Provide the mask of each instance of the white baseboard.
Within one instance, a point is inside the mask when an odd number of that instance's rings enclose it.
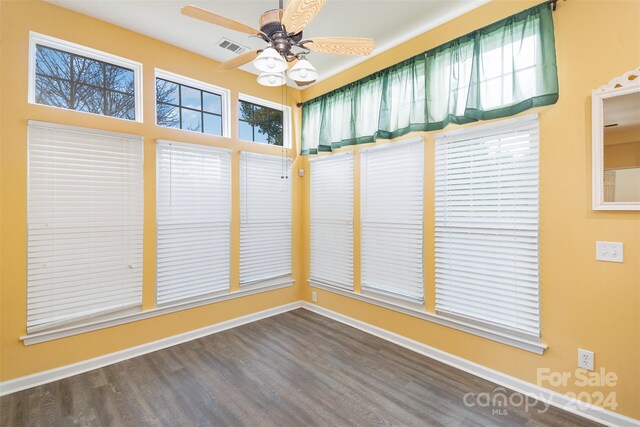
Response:
[[[26,389],[79,374],[125,360],[176,345],[229,329],[269,317],[296,309],[301,307],[301,301],[294,302],[236,318],[205,327],[134,347],[84,361],[21,377],[0,383],[0,396]]]
[[[368,333],[448,365],[512,390],[588,419],[610,426],[629,427],[640,427],[640,421],[594,405],[589,405],[562,394],[528,382],[478,364],[386,330],[344,315],[308,302],[302,302],[302,308],[332,319]]]

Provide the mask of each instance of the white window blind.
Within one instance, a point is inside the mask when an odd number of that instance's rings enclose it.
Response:
[[[201,145],[162,141],[158,141],[157,152],[157,303],[161,304],[229,289],[230,283],[230,231],[231,209],[230,154],[229,150]]]
[[[540,335],[539,312],[538,194],[538,153],[539,135],[537,114],[455,132],[442,134],[436,138],[436,185],[435,204],[436,226],[436,307],[438,312],[452,314],[510,330],[536,336]]]
[[[311,250],[310,279],[315,282],[353,291],[353,157],[352,153],[341,153],[311,159],[311,194],[310,231],[311,240],[310,244]]]
[[[240,159],[240,286],[244,286],[285,277],[289,278],[291,274],[291,233],[292,223],[290,159],[283,157],[242,152]]]
[[[423,142],[421,138],[413,141],[395,143],[364,149],[361,153],[361,273],[362,289],[381,292],[417,303],[424,301],[423,256],[423,179],[424,173]]]
[[[142,278],[143,175],[143,146],[141,137],[38,122],[28,122],[28,178],[27,332],[32,332],[136,307],[141,305]]]

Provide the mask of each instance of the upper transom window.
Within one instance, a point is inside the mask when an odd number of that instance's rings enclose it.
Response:
[[[175,128],[219,136],[228,136],[228,91],[224,89],[202,82],[156,69],[156,125]]]
[[[239,102],[238,138],[241,140],[280,146],[290,147],[289,129],[290,115],[290,107],[246,95],[240,93]]]
[[[141,121],[141,105],[139,93],[141,64],[68,42],[31,32],[31,52],[29,101],[33,103],[129,120]]]

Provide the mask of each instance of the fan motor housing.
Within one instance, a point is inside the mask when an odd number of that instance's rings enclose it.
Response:
[[[282,9],[274,9],[267,11],[261,15],[260,20],[260,30],[264,33],[270,38],[277,32],[283,32],[283,28],[281,23]]]

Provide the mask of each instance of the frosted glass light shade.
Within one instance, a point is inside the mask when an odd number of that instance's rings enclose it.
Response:
[[[299,82],[308,82],[315,81],[318,77],[318,72],[309,61],[305,59],[300,59],[288,72],[288,76],[293,80]]]
[[[267,73],[276,73],[281,72],[287,69],[287,63],[281,56],[274,48],[269,47],[262,52],[253,60],[253,64],[255,68],[262,72]]]
[[[258,76],[257,81],[260,84],[266,86],[280,86],[285,84],[286,80],[285,76],[283,72],[271,73],[263,72]]]

